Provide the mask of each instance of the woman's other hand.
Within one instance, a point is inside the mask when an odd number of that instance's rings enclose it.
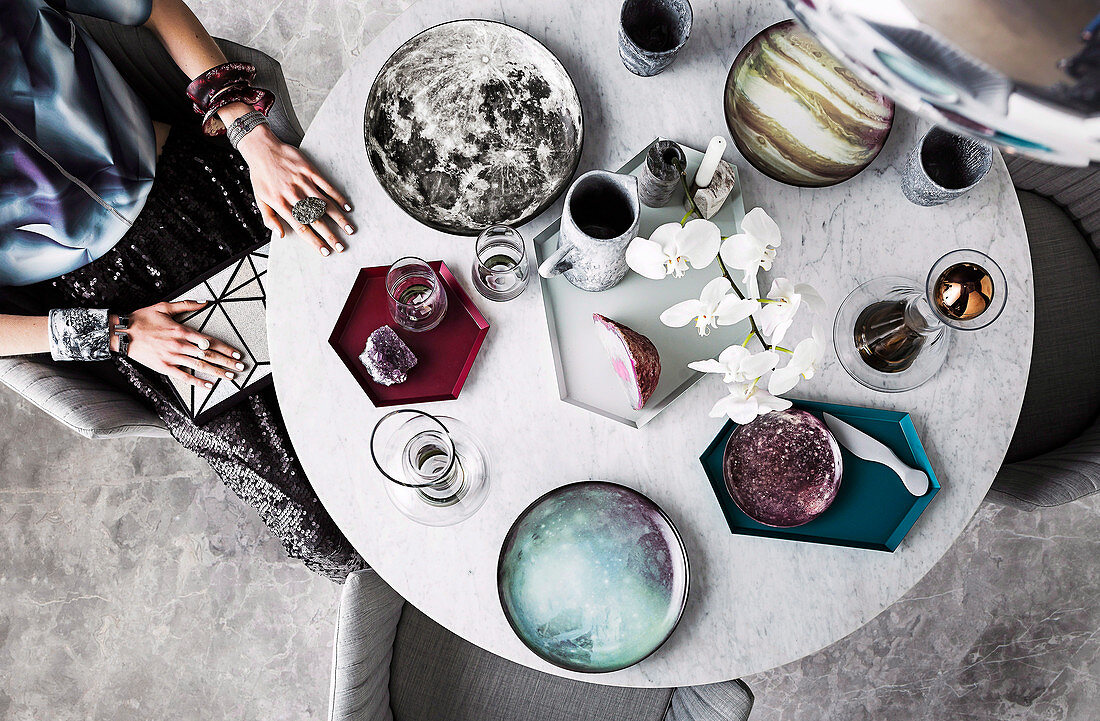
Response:
[[[209,380],[194,376],[190,372],[197,372],[209,378],[234,378],[238,372],[245,369],[240,352],[224,343],[181,324],[174,319],[176,315],[200,310],[208,304],[203,302],[184,301],[171,303],[161,303],[135,311],[130,316],[128,357],[158,373],[197,387],[211,388],[214,384]],[[111,344],[112,350],[119,351],[119,337],[112,333]],[[112,327],[117,321],[117,316],[111,316]]]
[[[263,216],[265,225],[281,238],[285,235],[282,223],[286,223],[326,257],[333,251],[343,252],[346,246],[339,236],[353,234],[355,229],[342,211],[351,212],[351,207],[346,198],[329,183],[302,154],[298,149],[279,140],[267,125],[261,125],[247,134],[238,144],[238,150],[248,163],[256,201]],[[309,197],[317,197],[325,201],[327,215],[309,225],[302,224],[292,217],[292,208],[296,202]]]

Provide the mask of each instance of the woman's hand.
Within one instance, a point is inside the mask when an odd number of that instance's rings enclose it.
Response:
[[[161,303],[130,313],[128,357],[158,373],[198,387],[212,388],[213,382],[196,377],[184,369],[200,373],[211,378],[221,377],[233,379],[237,372],[245,369],[240,353],[225,343],[194,330],[177,322],[173,317],[179,314],[201,310],[208,303],[191,301]],[[119,336],[112,334],[111,343],[112,350],[118,351]],[[117,316],[111,316],[112,327],[117,321]]]
[[[345,246],[338,234],[352,235],[355,229],[341,211],[352,211],[347,199],[331,185],[296,148],[280,141],[267,125],[261,125],[241,139],[237,148],[248,163],[256,201],[264,219],[264,224],[280,237],[284,237],[283,220],[325,257],[333,251],[344,252]],[[292,207],[298,201],[310,197],[322,198],[327,206],[327,216],[306,226],[292,217]]]

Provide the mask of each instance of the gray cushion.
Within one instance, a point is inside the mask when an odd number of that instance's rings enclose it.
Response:
[[[335,635],[329,721],[392,721],[388,690],[392,649],[405,600],[389,587],[372,569],[350,573],[344,586]]]
[[[397,633],[391,670],[391,705],[395,720],[400,721],[658,721],[665,715],[671,693],[670,689],[641,689],[614,687],[573,681],[535,671],[495,656],[459,638],[426,617],[407,603]]]
[[[670,707],[664,721],[744,721],[748,719],[754,702],[754,697],[746,684],[738,679],[720,683],[691,687],[677,688],[672,694]]]
[[[146,105],[153,119],[168,123],[193,122],[197,128],[199,122],[186,95],[187,78],[155,35],[148,28],[125,26],[88,16],[74,15],[74,20],[93,38]],[[263,52],[226,40],[214,39],[229,61],[253,63],[257,70],[256,86],[271,90],[277,97],[268,117],[272,130],[284,142],[296,146],[300,144],[303,132],[294,112],[283,74],[278,62]]]
[[[111,438],[131,436],[170,437],[160,418],[140,403],[135,394],[115,388],[91,372],[91,363],[54,363],[40,357],[0,357],[0,382],[9,387],[49,415],[75,432],[89,438]]]
[[[1021,156],[1006,155],[1005,159],[1014,184],[1018,190],[1032,191],[1054,201],[1066,211],[1096,250],[1100,251],[1100,167],[1066,167],[1047,164]]]
[[[1065,212],[1053,202],[1031,192],[1019,191],[1019,197],[1031,250],[1035,293],[1035,331],[1031,367],[1021,415],[1006,458],[1009,463],[1030,458],[1059,447],[1076,438],[1100,415],[1100,331],[1100,266],[1090,247]]]

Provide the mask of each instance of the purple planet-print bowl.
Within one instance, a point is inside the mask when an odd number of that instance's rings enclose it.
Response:
[[[843,472],[842,460],[839,445],[824,423],[807,411],[790,409],[772,412],[734,429],[725,447],[723,463],[723,477],[732,499],[745,514],[759,523],[775,527],[786,528],[803,525],[824,513],[836,498]]]

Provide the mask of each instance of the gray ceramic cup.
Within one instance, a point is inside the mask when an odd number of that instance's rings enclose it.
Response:
[[[671,65],[679,51],[689,39],[694,14],[688,0],[625,0],[621,10],[618,38],[620,56],[626,68],[634,74],[645,77],[657,75]]]
[[[902,189],[907,199],[920,206],[932,206],[944,203],[960,196],[974,187],[991,169],[993,154],[991,146],[981,141],[952,133],[941,127],[933,127],[923,137],[908,157],[902,176]]]

